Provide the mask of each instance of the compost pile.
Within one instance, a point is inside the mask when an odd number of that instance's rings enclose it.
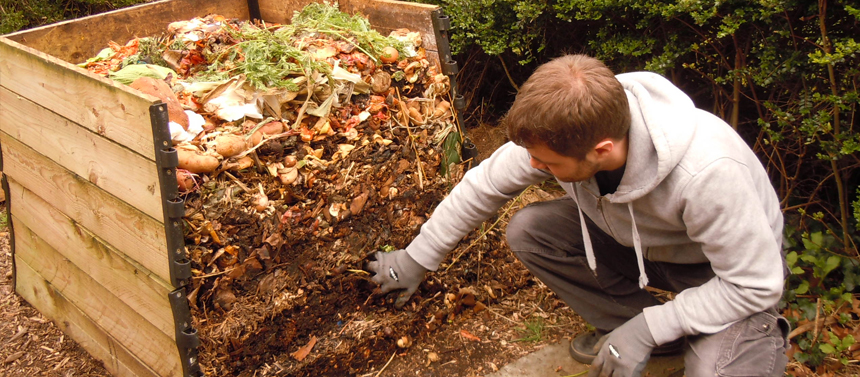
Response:
[[[427,335],[450,316],[480,305],[453,273],[446,282],[435,276],[422,284],[423,299],[416,295],[404,311],[391,310],[391,298],[378,294],[363,267],[369,254],[406,247],[432,210],[461,176],[458,126],[449,102],[450,82],[427,58],[418,33],[400,29],[382,37],[359,15],[349,16],[328,5],[312,4],[295,15],[289,25],[254,23],[213,16],[172,23],[164,36],[135,39],[124,45],[113,44],[82,66],[164,100],[169,109],[171,135],[179,155],[178,184],[186,203],[184,231],[194,279],[186,291],[201,340],[200,364],[208,375],[346,375],[379,368],[395,351],[407,349],[415,338]],[[493,280],[489,291],[518,285]],[[522,274],[505,278],[523,281]]]

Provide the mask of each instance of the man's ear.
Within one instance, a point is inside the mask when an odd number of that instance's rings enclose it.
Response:
[[[615,142],[608,138],[604,139],[597,143],[592,152],[593,152],[598,159],[602,159],[610,155],[616,146]]]

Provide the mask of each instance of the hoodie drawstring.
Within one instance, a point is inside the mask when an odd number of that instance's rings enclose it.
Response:
[[[648,284],[648,278],[645,271],[644,262],[644,257],[641,244],[641,241],[636,223],[633,209],[632,202],[628,202],[628,208],[631,216],[632,226],[632,234],[635,253],[640,274],[638,282],[641,290]],[[584,216],[580,206],[575,188],[571,183],[571,190],[572,196],[577,205],[579,214],[583,238],[583,242],[589,267],[596,273],[596,259]]]
[[[644,262],[644,258],[639,234],[634,215],[633,207],[632,202],[628,202],[628,208],[630,213],[632,225],[632,234],[634,246],[635,253],[637,258],[638,267],[640,272],[639,281],[639,285],[642,290],[648,283],[648,279],[645,271]]]
[[[580,220],[583,238],[583,243],[585,248],[586,256],[588,264],[592,271],[596,272],[596,261],[589,233],[588,233],[585,219],[578,200],[575,189],[571,183],[571,185],[574,201],[576,202],[579,213]]]

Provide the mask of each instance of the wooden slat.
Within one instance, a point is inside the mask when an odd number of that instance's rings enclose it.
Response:
[[[163,216],[157,169],[155,162],[61,117],[31,101],[20,97],[0,86],[0,129],[48,158],[156,219],[162,222]]]
[[[0,132],[0,142],[4,163],[4,173],[15,181],[24,184],[26,188],[47,201],[54,207],[104,240],[122,253],[165,281],[170,281],[164,225],[60,166],[24,145],[7,134]],[[13,212],[17,203],[12,206]]]
[[[374,29],[387,36],[391,31],[401,28],[404,28],[422,33],[422,45],[429,52],[438,52],[432,20],[432,12],[440,7],[432,5],[390,0],[347,0],[340,3],[341,10],[349,14],[360,13],[366,16]]]
[[[154,161],[154,150],[149,110],[150,105],[159,101],[154,97],[145,95],[124,85],[116,83],[111,80],[92,74],[85,70],[28,47],[0,37],[0,85],[16,95],[30,100],[67,119],[132,150]],[[0,114],[0,118],[5,117],[8,110],[3,110]],[[70,40],[74,40],[73,35],[65,35]]]
[[[341,11],[350,14],[359,12],[367,17],[374,29],[385,35],[398,28],[405,28],[422,33],[422,42],[425,49],[437,60],[437,48],[431,15],[433,11],[440,7],[432,5],[390,0],[341,0],[339,4]],[[278,23],[289,23],[295,11],[299,11],[308,4],[321,1],[305,0],[259,0],[261,17],[267,21]]]
[[[181,373],[179,354],[175,342],[153,326],[134,310],[123,303],[57,252],[27,227],[13,220],[12,224],[15,233],[15,257],[24,263],[45,280],[58,292],[97,324],[139,359],[159,374],[165,376],[175,376]]]
[[[12,216],[15,223],[21,224],[34,231],[64,258],[73,264],[97,283],[104,287],[121,301],[139,313],[150,323],[171,338],[175,337],[174,319],[167,295],[173,290],[170,284],[151,274],[138,264],[124,256],[95,236],[82,226],[28,190],[24,189],[10,179],[10,185],[16,194]]]
[[[16,269],[16,291],[27,301],[48,318],[52,320],[56,326],[82,346],[90,354],[103,362],[105,367],[112,375],[121,377],[130,376],[158,376],[155,372],[144,364],[91,319],[55,289],[22,260],[16,257],[15,265]]]
[[[274,23],[286,24],[290,22],[293,16],[295,11],[299,11],[307,5],[311,3],[319,2],[320,1],[308,0],[258,0],[261,19]]]
[[[135,37],[155,36],[166,32],[168,23],[180,20],[185,20],[210,14],[219,14],[229,18],[249,19],[247,0],[165,0],[122,9],[115,11],[58,23],[7,35],[7,38],[31,47],[71,63],[80,63],[95,55],[111,41],[123,44]]]

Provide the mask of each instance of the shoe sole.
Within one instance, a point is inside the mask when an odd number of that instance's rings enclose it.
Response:
[[[573,341],[571,340],[569,347],[569,353],[572,358],[576,361],[583,364],[592,364],[597,355],[584,354],[576,351],[573,346]]]

